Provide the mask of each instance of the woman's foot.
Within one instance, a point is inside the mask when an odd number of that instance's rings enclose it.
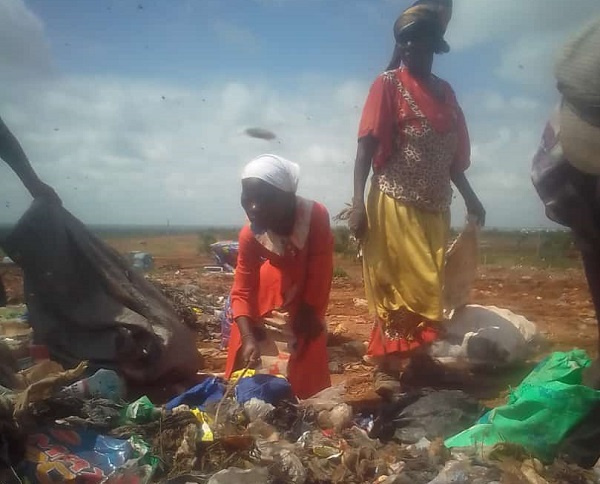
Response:
[[[375,391],[378,395],[387,400],[393,399],[402,393],[402,389],[400,381],[400,373],[393,371],[380,369],[376,369],[374,376],[374,381]]]
[[[402,376],[401,382],[412,387],[434,387],[442,385],[446,378],[446,372],[443,366],[435,360],[426,352],[416,352],[411,358]]]

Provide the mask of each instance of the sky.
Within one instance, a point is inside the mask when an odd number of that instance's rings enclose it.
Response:
[[[369,86],[387,64],[393,48],[392,23],[411,0],[0,0],[0,114],[21,142],[38,174],[59,192],[66,208],[87,224],[234,225],[243,223],[239,175],[244,164],[261,153],[277,153],[299,163],[302,171],[299,194],[323,202],[333,216],[351,199],[357,127]],[[530,181],[531,159],[538,146],[545,122],[558,99],[552,72],[554,59],[565,40],[600,12],[600,0],[455,0],[454,15],[446,36],[452,52],[435,58],[434,72],[451,83],[466,114],[472,141],[472,165],[467,175],[488,211],[488,226],[520,228],[551,227]],[[28,207],[31,198],[7,166],[0,163],[0,223],[14,223]],[[243,133],[250,126],[272,130],[278,137],[270,141],[251,138]],[[458,195],[453,205],[453,222],[459,226],[464,219],[464,205]]]

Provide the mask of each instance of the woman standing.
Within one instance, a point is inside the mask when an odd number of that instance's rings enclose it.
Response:
[[[386,396],[400,391],[399,377],[405,361],[438,337],[442,313],[445,253],[449,230],[449,210],[452,196],[451,181],[456,186],[466,202],[468,213],[477,217],[480,224],[484,223],[486,212],[463,174],[470,164],[470,142],[463,113],[449,84],[432,74],[433,54],[449,52],[449,47],[443,38],[451,14],[451,0],[420,0],[405,11],[394,24],[395,50],[388,69],[378,77],[372,86],[361,118],[355,167],[353,209],[349,224],[354,236],[363,240],[364,276],[369,308],[376,318],[367,353],[379,365],[375,383],[377,392]],[[372,166],[374,173],[366,204],[363,192]]]
[[[296,195],[299,166],[276,155],[262,155],[248,164],[242,175],[242,193],[241,202],[250,222],[242,229],[239,239],[239,254],[231,297],[232,314],[235,322],[231,329],[226,370],[227,379],[235,369],[259,365],[267,344],[266,321],[276,319],[285,322],[280,328],[290,352],[287,375],[295,395],[304,400],[331,385],[326,344],[327,340],[324,318],[328,303],[333,271],[333,241],[328,212],[322,205]]]

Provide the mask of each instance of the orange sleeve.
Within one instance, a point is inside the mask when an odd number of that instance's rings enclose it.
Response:
[[[321,318],[325,318],[331,288],[333,273],[333,249],[334,241],[330,226],[330,216],[323,205],[315,203],[313,209],[308,247],[307,275],[304,288],[303,301],[312,307]]]
[[[384,75],[380,75],[371,86],[363,111],[359,127],[358,138],[360,139],[370,135],[377,139],[379,142],[378,150],[374,158],[374,165],[377,166],[383,165],[391,153],[394,126],[396,114],[394,108],[394,101],[390,82]]]
[[[239,245],[238,260],[234,278],[233,287],[231,293],[231,305],[234,319],[243,316],[256,320],[258,316],[257,304],[260,280],[260,272],[261,260],[260,255],[256,241],[248,224],[241,230],[239,238]]]

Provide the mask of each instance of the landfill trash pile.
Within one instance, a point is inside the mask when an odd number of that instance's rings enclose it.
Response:
[[[522,482],[527,483],[600,482],[596,474],[560,460],[543,462],[532,446],[497,441],[484,448],[474,445],[450,450],[444,445],[478,421],[483,410],[477,402],[461,391],[419,391],[377,408],[355,410],[344,402],[344,385],[332,387],[307,400],[296,401],[286,378],[255,373],[251,370],[234,374],[230,383],[209,374],[199,383],[159,406],[144,395],[127,403],[127,391],[123,379],[112,370],[101,370],[93,373],[83,364],[72,370],[63,371],[59,364],[46,360],[18,374],[27,387],[10,389],[0,397],[0,482],[135,483],[153,482],[230,484],[289,483],[299,484],[322,483],[434,484],[459,483]]]
[[[0,365],[13,365],[17,369],[22,368],[27,365],[30,360],[29,355],[29,349],[32,337],[32,331],[29,325],[27,324],[26,307],[22,305],[17,306],[9,306],[0,308]],[[4,379],[0,374],[0,386]]]
[[[224,308],[226,300],[224,296],[209,294],[203,291],[199,286],[191,284],[180,284],[174,281],[163,281],[152,277],[151,282],[170,300],[182,322],[187,326],[197,331],[201,338],[207,340],[219,340],[221,332],[220,313]]]

